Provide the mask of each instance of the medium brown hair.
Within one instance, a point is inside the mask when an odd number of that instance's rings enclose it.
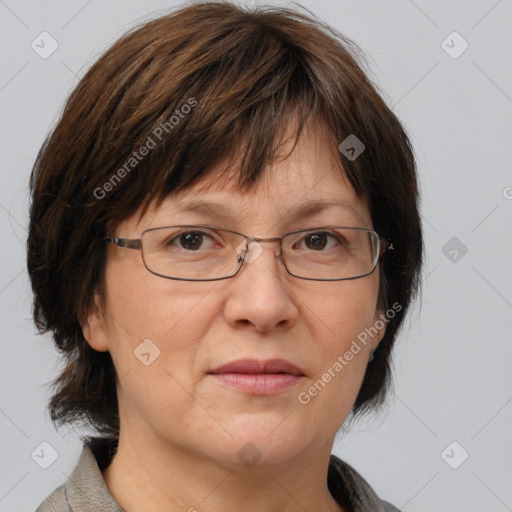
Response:
[[[62,424],[83,421],[102,435],[116,438],[120,433],[115,370],[109,353],[94,351],[83,337],[81,325],[95,306],[93,294],[102,292],[106,252],[106,225],[114,226],[142,207],[141,217],[153,200],[158,205],[170,194],[193,185],[215,164],[233,155],[234,148],[242,148],[242,158],[238,173],[240,190],[254,187],[274,158],[280,132],[293,116],[298,119],[295,143],[308,119],[321,119],[340,143],[353,133],[366,147],[355,161],[339,153],[341,165],[357,194],[368,202],[374,230],[392,240],[396,250],[385,254],[380,264],[379,304],[382,310],[397,302],[401,308],[387,326],[386,333],[367,370],[353,409],[357,414],[382,403],[389,383],[391,349],[412,299],[418,290],[423,248],[416,170],[412,147],[404,129],[363,70],[364,56],[355,44],[308,13],[265,5],[249,10],[226,2],[195,3],[145,23],[124,35],[90,68],[67,100],[62,116],[43,144],[35,162],[30,181],[31,199],[28,245],[28,269],[34,294],[34,321],[40,332],[50,332],[66,363],[61,375],[53,382],[54,391],[49,406],[52,421]]]

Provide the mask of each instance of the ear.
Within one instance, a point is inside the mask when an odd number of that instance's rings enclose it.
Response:
[[[377,308],[374,318],[373,326],[378,332],[372,337],[371,346],[372,351],[376,350],[379,344],[382,340],[385,334],[388,320],[386,316],[382,310],[378,309]]]
[[[93,311],[89,315],[85,321],[81,324],[83,336],[90,346],[94,349],[101,352],[108,351],[108,338],[106,334],[106,330],[105,317],[102,312],[101,302],[99,296],[95,293],[95,306]]]

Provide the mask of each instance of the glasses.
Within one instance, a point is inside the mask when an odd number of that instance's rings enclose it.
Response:
[[[230,230],[208,225],[181,225],[146,229],[137,240],[108,236],[104,239],[119,247],[141,251],[144,264],[148,271],[163,278],[190,281],[210,281],[232,278],[239,272],[245,262],[251,263],[264,251],[259,242],[272,242],[280,244],[275,257],[280,257],[289,275],[302,279],[324,281],[332,281],[356,279],[369,275],[375,270],[383,253],[394,248],[390,240],[383,238],[371,229],[352,227],[328,226],[297,230],[275,238],[256,238]]]

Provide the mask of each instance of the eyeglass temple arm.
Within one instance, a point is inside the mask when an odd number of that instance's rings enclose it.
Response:
[[[123,247],[124,248],[140,250],[142,247],[142,243],[140,239],[131,239],[115,237],[107,236],[104,239],[110,242],[119,247]]]

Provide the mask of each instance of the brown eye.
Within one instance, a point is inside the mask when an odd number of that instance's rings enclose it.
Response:
[[[324,249],[327,244],[328,240],[327,241],[328,235],[325,233],[313,233],[306,236],[305,239],[306,246],[310,249],[316,250],[320,250]]]
[[[185,249],[190,250],[196,250],[200,248],[203,241],[204,234],[200,232],[188,232],[180,235],[179,238],[180,246]]]
[[[345,240],[338,234],[325,231],[311,231],[302,235],[302,237],[295,242],[293,246],[294,249],[300,249],[312,252],[324,252],[345,246]]]
[[[167,248],[187,251],[192,252],[197,252],[201,250],[214,248],[218,245],[213,236],[201,231],[182,231],[170,237],[163,243]]]

